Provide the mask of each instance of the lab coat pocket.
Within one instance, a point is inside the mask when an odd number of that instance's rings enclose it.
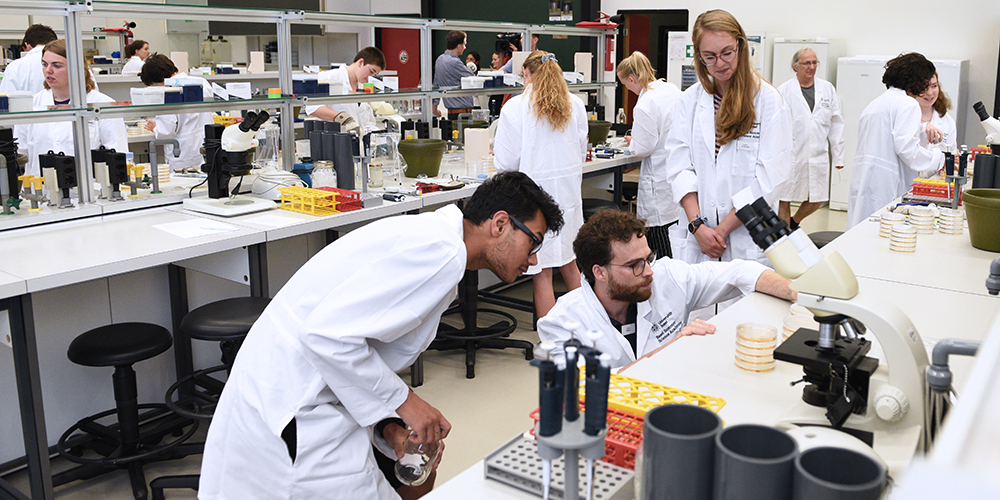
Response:
[[[760,142],[760,122],[755,122],[751,131],[736,140],[736,146],[733,159],[732,175],[736,176],[753,177],[755,173],[759,150]]]

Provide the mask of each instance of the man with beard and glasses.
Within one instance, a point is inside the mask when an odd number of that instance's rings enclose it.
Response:
[[[715,326],[698,319],[688,324],[689,311],[756,291],[791,301],[797,300],[797,293],[789,288],[790,281],[759,263],[739,260],[693,264],[668,258],[659,258],[650,250],[645,235],[645,221],[628,212],[604,210],[592,216],[580,229],[574,242],[577,263],[585,279],[582,286],[560,297],[552,310],[538,322],[537,330],[541,341],[552,341],[558,346],[575,336],[582,342],[612,356],[612,367],[622,367],[681,336],[713,334]],[[595,342],[587,338],[586,333],[591,330],[601,331],[602,337]]]

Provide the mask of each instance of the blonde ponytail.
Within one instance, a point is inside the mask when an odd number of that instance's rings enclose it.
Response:
[[[644,89],[650,89],[650,83],[656,80],[655,72],[648,58],[642,52],[636,51],[619,63],[615,73],[623,80],[627,79],[631,75],[635,75],[638,82]]]
[[[573,110],[569,95],[569,89],[563,77],[562,70],[554,56],[544,51],[533,51],[524,62],[523,67],[528,69],[531,75],[531,106],[535,114],[549,122],[555,130],[563,131],[571,119]]]

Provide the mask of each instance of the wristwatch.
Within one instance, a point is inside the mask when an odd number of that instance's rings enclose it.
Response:
[[[700,226],[707,222],[707,219],[703,218],[698,214],[695,219],[689,222],[688,226],[688,230],[691,234],[695,234],[695,233]]]

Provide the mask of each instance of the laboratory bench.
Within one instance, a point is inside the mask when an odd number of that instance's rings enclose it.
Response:
[[[226,218],[189,212],[177,204],[119,212],[146,203],[179,202],[188,192],[151,196],[132,202],[102,202],[77,208],[94,212],[91,217],[0,231],[0,241],[23,251],[0,263],[0,295],[11,333],[13,368],[0,375],[16,382],[0,388],[4,401],[19,400],[22,425],[18,426],[10,404],[4,450],[16,454],[19,443],[13,436],[23,436],[32,498],[52,498],[49,456],[49,435],[57,435],[83,415],[105,409],[114,399],[94,396],[93,391],[111,391],[105,379],[65,361],[65,348],[74,336],[88,329],[114,322],[143,321],[176,327],[190,305],[188,294],[197,295],[205,275],[231,284],[224,292],[270,297],[268,274],[281,267],[286,278],[329,240],[319,242],[315,251],[299,252],[293,258],[285,254],[294,238],[344,230],[381,218],[431,208],[470,197],[479,184],[472,183],[460,189],[406,197],[400,202],[384,201],[378,206],[321,217],[283,210],[273,210]],[[199,358],[187,339],[175,338],[173,363],[164,359],[145,361],[143,371],[152,371],[157,382],[140,387],[140,399],[158,401],[168,384],[192,370]],[[622,170],[635,159],[621,155],[613,159],[598,159],[583,166],[587,177],[609,175],[620,180]],[[462,156],[452,154],[442,167],[442,177],[466,174]],[[163,191],[195,183],[199,180],[181,178],[182,182],[160,185]],[[267,260],[269,244],[277,245],[282,258]],[[207,303],[218,298],[202,292],[193,302]],[[4,498],[6,485],[0,480],[0,498]],[[190,287],[188,270],[197,271]],[[410,187],[414,179],[403,179]]]
[[[972,249],[967,231],[958,237],[941,234],[919,235],[916,253],[902,254],[889,250],[888,239],[878,237],[878,223],[866,221],[848,231],[821,250],[824,255],[836,251],[842,254],[856,273],[862,293],[875,295],[895,305],[909,317],[924,343],[929,356],[935,342],[947,338],[984,341],[988,335],[1000,335],[999,328],[991,329],[1000,309],[1000,298],[986,294],[985,283],[991,261],[999,254]],[[773,326],[781,333],[784,318],[790,314],[790,302],[756,292],[743,298],[710,320],[717,328],[715,335],[682,337],[620,370],[622,375],[688,391],[721,398],[727,402],[718,413],[726,425],[749,423],[774,425],[801,406],[802,385],[790,386],[790,382],[802,379],[802,366],[778,361],[775,370],[761,373],[745,371],[735,365],[735,329],[738,324],[749,322]],[[449,481],[438,485],[425,499],[491,498],[506,500],[524,500],[538,497],[485,478],[484,461],[479,461]],[[952,356],[949,361],[954,375],[954,386],[960,396],[967,385],[973,385],[968,377],[975,364],[975,358]],[[870,355],[886,362],[877,338],[870,334],[866,338],[874,343]],[[531,421],[525,417],[525,432],[532,426]]]

